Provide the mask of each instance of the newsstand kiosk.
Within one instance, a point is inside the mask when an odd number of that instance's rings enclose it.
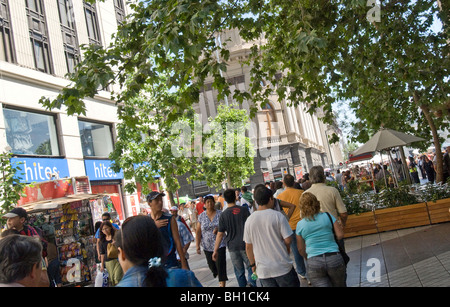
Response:
[[[19,200],[18,205],[26,210],[28,214],[28,224],[38,228],[41,232],[44,239],[48,242],[47,248],[49,268],[54,267],[56,272],[60,274],[61,283],[57,286],[86,286],[94,282],[97,270],[96,247],[94,236],[94,224],[93,213],[99,209],[92,207],[101,204],[104,195],[91,194],[88,177],[74,177],[42,182],[26,188],[25,192],[28,196]]]

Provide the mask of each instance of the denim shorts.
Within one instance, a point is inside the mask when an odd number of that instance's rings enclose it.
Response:
[[[346,287],[346,266],[342,257],[340,253],[328,253],[321,255],[312,257],[307,259],[307,270],[308,278],[312,286],[317,287]]]

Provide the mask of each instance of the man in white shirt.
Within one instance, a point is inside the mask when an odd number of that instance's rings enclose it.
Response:
[[[250,215],[245,223],[244,234],[244,240],[246,244],[246,251],[253,271],[258,277],[263,287],[300,287],[300,282],[293,266],[293,260],[289,257],[292,231],[290,226],[284,215],[274,210],[268,210],[273,209],[274,203],[273,194],[271,190],[264,187],[261,187],[255,190],[254,197],[259,206],[257,211]]]

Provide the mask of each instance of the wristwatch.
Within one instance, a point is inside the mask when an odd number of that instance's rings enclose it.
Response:
[[[256,264],[254,263],[249,265],[251,266],[249,267],[255,267]]]

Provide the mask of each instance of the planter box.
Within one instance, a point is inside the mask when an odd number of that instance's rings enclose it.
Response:
[[[344,238],[354,237],[357,236],[377,233],[377,229],[374,212],[367,212],[356,215],[356,214],[349,215],[346,224],[344,231],[345,233]]]
[[[375,216],[377,223],[378,231],[381,232],[399,229],[421,226],[428,225],[430,224],[430,219],[428,214],[427,205],[426,203],[420,203],[416,204],[398,207],[382,209],[375,210]]]
[[[450,221],[450,198],[446,198],[448,199],[442,199],[435,202],[427,202],[427,205],[430,218],[432,224]]]

